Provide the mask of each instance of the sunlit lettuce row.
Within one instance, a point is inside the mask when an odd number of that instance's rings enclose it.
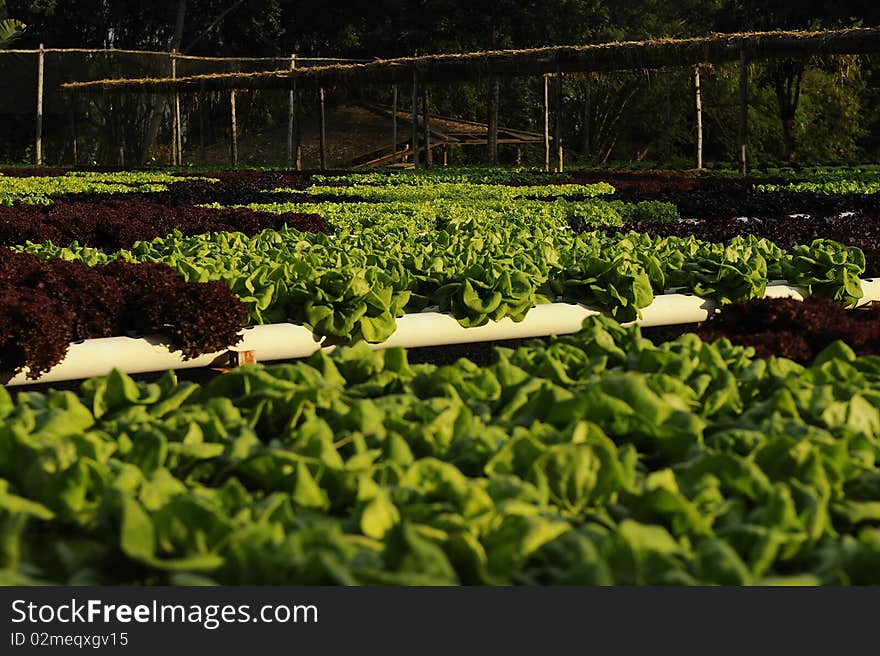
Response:
[[[62,195],[91,193],[111,195],[166,191],[169,184],[185,180],[173,174],[160,171],[140,171],[120,172],[108,173],[71,172],[58,176],[17,177],[0,174],[0,205],[11,205],[15,202],[50,205],[53,198]],[[188,181],[200,180],[205,181],[214,179],[206,178],[187,177]]]
[[[294,193],[302,191],[312,195],[355,195],[367,201],[378,202],[418,202],[437,199],[454,199],[462,202],[472,200],[482,201],[491,200],[501,201],[522,198],[545,198],[567,196],[597,197],[613,194],[615,189],[607,183],[587,184],[552,184],[536,186],[512,186],[500,184],[480,184],[447,182],[415,177],[391,184],[376,184],[358,180],[352,180],[346,185],[311,185],[303,190],[286,188],[273,189],[271,193]]]
[[[358,224],[354,207],[351,228],[340,228],[333,234],[310,234],[284,228],[248,237],[235,232],[190,236],[174,235],[110,254],[87,248],[29,244],[23,249],[43,257],[60,257],[95,264],[118,258],[135,262],[166,262],[192,281],[222,280],[246,303],[252,323],[296,322],[321,335],[350,340],[384,341],[395,330],[395,317],[433,307],[453,314],[463,326],[476,326],[505,317],[521,320],[533,305],[557,301],[579,302],[604,309],[619,320],[631,320],[659,294],[674,287],[723,302],[762,296],[769,281],[785,280],[810,292],[850,304],[862,295],[859,278],[865,267],[863,252],[825,240],[785,251],[766,240],[740,236],[722,244],[673,237],[653,238],[644,234],[575,233],[555,219],[450,216],[444,225],[430,228],[424,215],[369,215]]]

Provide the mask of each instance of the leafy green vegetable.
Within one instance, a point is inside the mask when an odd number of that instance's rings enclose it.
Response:
[[[210,178],[183,178],[159,171],[152,172],[140,171],[118,171],[113,173],[70,172],[62,176],[47,176],[21,177],[0,175],[0,205],[11,205],[15,202],[47,205],[52,203],[52,198],[60,195],[85,193],[116,194],[154,192],[166,190],[168,184],[185,180],[214,181]]]
[[[200,386],[166,375],[156,382],[136,382],[118,372],[83,383],[79,392],[0,393],[0,579],[7,582],[101,583],[359,584],[876,584],[880,553],[880,412],[880,361],[856,357],[842,344],[827,348],[810,368],[778,359],[761,360],[724,340],[708,345],[691,334],[658,346],[609,318],[590,318],[576,335],[499,351],[496,364],[481,368],[464,359],[448,366],[410,365],[403,350],[370,351],[363,345],[315,355],[300,364],[242,367]]]

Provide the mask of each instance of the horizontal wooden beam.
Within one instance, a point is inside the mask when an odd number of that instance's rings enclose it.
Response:
[[[500,138],[499,136],[498,143],[501,144],[515,144],[519,145],[538,144],[542,143],[543,138],[535,139],[514,139]],[[459,145],[463,146],[478,145],[484,145],[488,144],[488,139],[485,137],[476,137],[472,139],[468,139],[456,142],[450,142],[450,145]]]
[[[481,133],[487,129],[487,124],[445,115],[432,114],[432,119],[469,126],[477,128],[474,134]],[[535,138],[540,140],[543,136],[539,133],[516,128],[511,128],[499,126],[499,131],[526,138]],[[378,111],[382,111],[391,112],[389,107],[377,104],[365,105],[370,109],[374,109]],[[464,132],[458,133],[454,130],[450,130],[449,134],[465,134]],[[406,117],[406,112],[399,112],[401,119]]]
[[[380,105],[370,104],[365,105],[365,107],[372,112],[384,117],[391,117],[394,113],[391,108],[386,108]],[[430,132],[431,136],[436,138],[441,141],[456,141],[456,139],[436,129],[436,127],[430,127]],[[408,112],[397,111],[398,121],[412,121],[412,114]],[[432,120],[438,118],[432,114],[431,117]]]
[[[335,85],[402,84],[411,82],[413,74],[417,74],[421,83],[468,81],[497,77],[515,77],[588,71],[637,70],[738,61],[743,50],[751,62],[781,57],[795,58],[834,54],[863,54],[880,51],[880,28],[854,28],[850,29],[812,32],[783,31],[711,35],[692,38],[549,47],[526,50],[510,50],[422,56],[383,60],[362,64],[343,64],[251,73],[223,73],[176,78],[149,78],[68,83],[61,86],[63,90],[74,92],[122,91],[127,92],[194,92],[239,89],[290,89],[295,79],[302,85],[327,88]]]

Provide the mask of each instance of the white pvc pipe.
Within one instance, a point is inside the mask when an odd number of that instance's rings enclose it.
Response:
[[[872,279],[861,279],[861,286],[864,294],[860,300],[859,298],[858,306],[862,306],[874,302],[880,301],[880,277]]]
[[[326,345],[309,330],[299,325],[284,323],[249,327],[242,331],[242,341],[229,349],[184,361],[180,351],[171,351],[156,337],[116,337],[85,340],[71,345],[63,361],[36,380],[28,380],[24,371],[10,379],[6,386],[76,380],[109,373],[114,367],[129,373],[138,373],[225,365],[230,353],[251,352],[257,362],[307,357],[319,349],[332,350],[334,346]],[[424,312],[405,315],[397,319],[397,329],[386,342],[369,345],[374,349],[397,347],[411,348],[527,338],[576,333],[586,317],[601,314],[599,310],[576,304],[554,303],[534,306],[520,323],[506,318],[477,327],[464,328],[450,315],[437,312]],[[649,306],[641,310],[642,318],[632,322],[646,327],[703,322],[716,311],[716,302],[690,294],[673,293],[657,296]],[[765,298],[789,297],[804,300],[802,290],[783,284],[768,285]],[[859,305],[880,300],[880,278],[862,280],[863,297]]]
[[[310,355],[321,348],[321,338],[316,336],[305,326],[288,323],[260,325],[245,328],[242,332],[242,341],[228,350],[234,352],[252,351],[257,361],[265,361],[302,358]],[[332,346],[325,349],[332,350]]]
[[[83,379],[108,373],[115,367],[128,373],[141,373],[161,370],[212,366],[217,360],[226,357],[226,352],[206,354],[185,362],[180,351],[171,352],[166,346],[160,345],[160,339],[154,336],[140,338],[126,337],[114,337],[85,340],[71,344],[63,360],[49,371],[36,380],[26,379],[24,370],[4,384],[9,386],[15,385]]]

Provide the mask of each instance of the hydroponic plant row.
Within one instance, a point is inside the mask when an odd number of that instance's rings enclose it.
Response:
[[[635,233],[608,235],[592,232],[578,235],[552,225],[520,224],[515,221],[484,223],[474,220],[457,222],[445,229],[418,233],[408,224],[337,231],[335,235],[309,234],[283,228],[249,237],[235,233],[171,237],[137,244],[132,250],[109,254],[83,247],[59,248],[48,244],[30,245],[24,249],[45,258],[78,259],[91,265],[116,260],[168,263],[192,282],[224,281],[247,307],[251,324],[297,322],[321,336],[382,342],[393,332],[396,317],[432,306],[452,314],[465,328],[508,316],[519,321],[533,306],[558,300],[577,302],[606,310],[621,321],[632,320],[664,290],[678,287],[721,303],[763,296],[769,280],[783,280],[810,293],[853,304],[862,294],[859,277],[865,269],[862,251],[823,240],[784,251],[765,239],[735,238],[722,245],[672,237],[661,239]]]

